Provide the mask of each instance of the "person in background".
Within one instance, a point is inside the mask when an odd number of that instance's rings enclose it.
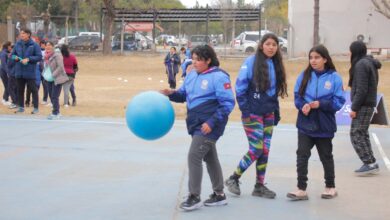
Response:
[[[8,85],[9,93],[11,97],[12,101],[12,103],[9,107],[10,109],[14,109],[18,107],[18,95],[17,82],[15,76],[15,62],[12,58],[11,60],[11,53],[13,49],[14,46],[12,44],[9,48],[9,55],[7,63],[9,75],[8,81]]]
[[[191,70],[190,65],[191,67],[192,61],[191,52],[189,48],[185,49],[187,48],[182,47],[181,50],[181,52],[184,56],[181,66],[182,70],[182,74],[181,78],[185,78],[187,71],[189,72]]]
[[[168,77],[168,82],[171,89],[175,89],[176,87],[176,75],[179,71],[178,67],[180,64],[180,58],[176,52],[176,48],[171,46],[170,51],[166,56],[164,60],[164,62],[166,69],[166,73]]]
[[[74,89],[74,82],[76,74],[78,70],[78,65],[77,60],[75,56],[69,52],[69,50],[68,46],[64,44],[61,48],[61,53],[62,53],[65,71],[68,77],[69,77],[69,81],[63,84],[64,96],[64,107],[69,107],[69,92],[71,92],[72,100],[72,106],[76,106],[76,95]]]
[[[377,90],[379,78],[378,71],[381,67],[381,63],[371,56],[367,56],[367,49],[365,44],[360,41],[355,41],[350,45],[351,59],[351,66],[349,70],[349,82],[348,84],[351,88],[351,103],[352,101],[350,116],[352,120],[350,132],[350,136],[351,142],[356,152],[363,164],[359,169],[355,170],[355,173],[360,176],[365,176],[379,172],[379,166],[377,163],[373,153],[368,130],[370,125],[371,120],[376,109],[377,94]]]
[[[0,58],[1,62],[0,71],[1,78],[4,88],[3,94],[2,97],[2,104],[5,105],[9,106],[12,104],[9,100],[10,95],[9,93],[8,80],[9,76],[8,65],[7,66],[9,54],[10,53],[9,48],[10,48],[12,43],[8,41],[2,45],[2,49],[0,53]]]
[[[44,78],[42,74],[41,75],[41,79],[43,91],[43,96],[41,104],[44,105],[48,105],[51,103],[48,100],[49,96],[48,83]],[[45,57],[45,52],[46,42],[45,40],[41,40],[40,42],[40,46],[42,54],[42,57]],[[39,64],[41,72],[42,73],[43,73],[44,61],[43,59]]]
[[[34,108],[31,114],[35,114],[39,113],[38,105],[39,103],[38,90],[36,86],[36,66],[42,58],[42,54],[39,45],[31,39],[31,30],[24,28],[22,28],[19,35],[19,40],[17,41],[11,54],[11,59],[15,59],[15,76],[17,81],[18,93],[18,99],[19,105],[18,109],[15,113],[24,113],[24,102],[25,90],[26,86],[31,90],[32,94],[32,100]]]
[[[66,74],[64,67],[62,54],[54,51],[54,44],[51,42],[46,42],[46,51],[44,61],[45,62],[44,71],[50,71],[52,76],[54,80],[52,82],[48,82],[49,94],[53,105],[52,114],[48,116],[48,119],[51,120],[59,119],[61,115],[60,114],[60,110],[59,99],[63,84],[69,80],[69,78]],[[47,70],[48,67],[51,70]]]

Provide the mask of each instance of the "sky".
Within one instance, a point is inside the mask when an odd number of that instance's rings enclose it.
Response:
[[[196,0],[180,0],[184,6],[188,7],[186,8],[191,8],[195,6]],[[219,1],[217,0],[198,0],[200,6],[206,6],[207,4],[212,5],[215,1]],[[245,0],[245,3],[254,3],[259,4],[261,0]],[[237,0],[233,0],[233,2],[237,2]]]

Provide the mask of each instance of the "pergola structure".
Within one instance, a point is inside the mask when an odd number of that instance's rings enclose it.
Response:
[[[156,9],[140,10],[122,9],[118,8],[114,9],[115,13],[115,22],[121,22],[123,26],[125,22],[153,22],[153,44],[155,39],[155,33],[156,21],[165,22],[179,22],[179,35],[181,31],[181,22],[206,22],[206,31],[205,35],[208,35],[208,26],[210,21],[233,21],[233,25],[235,21],[258,21],[259,27],[259,33],[261,30],[261,3],[258,8],[249,9],[251,8],[227,9],[218,9],[206,7],[207,8],[193,9]],[[101,8],[101,16],[106,16],[107,12],[107,8]]]

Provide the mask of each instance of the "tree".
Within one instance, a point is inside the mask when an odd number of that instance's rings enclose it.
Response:
[[[319,13],[320,5],[319,7],[320,0],[314,0],[314,21],[313,38],[313,46],[315,46],[319,44]]]
[[[25,28],[27,27],[27,23],[31,18],[33,16],[36,14],[36,10],[32,7],[27,6],[25,3],[20,3],[12,2],[8,7],[7,12],[6,10],[6,15],[10,16],[12,18],[16,18],[19,22],[19,28]]]
[[[110,42],[113,30],[114,21],[115,17],[115,7],[114,0],[103,0],[104,5],[107,10],[107,12],[103,20],[104,29],[104,34],[105,36],[103,42],[103,54],[106,55],[110,54],[112,53],[111,42]]]
[[[262,3],[264,10],[264,16],[262,16],[263,20],[265,24],[261,26],[264,27],[266,26],[268,30],[270,30],[279,35],[283,34],[284,29],[288,27],[288,0],[264,0]]]
[[[390,0],[371,0],[375,7],[375,10],[383,15],[389,19],[390,19]]]

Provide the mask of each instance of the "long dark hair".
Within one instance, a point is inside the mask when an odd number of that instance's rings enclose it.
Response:
[[[272,39],[276,42],[277,46],[277,50],[275,55],[271,58],[273,62],[275,68],[276,82],[276,88],[277,94],[283,98],[284,96],[288,96],[287,91],[286,75],[281,53],[280,50],[277,35],[269,33],[263,36],[258,47],[255,57],[254,65],[253,70],[253,80],[254,86],[262,92],[264,92],[270,88],[270,82],[268,70],[268,65],[266,61],[267,58],[263,51],[263,46],[266,40]]]
[[[367,48],[365,44],[361,41],[355,41],[350,44],[351,59],[350,57],[351,66],[349,70],[349,79],[348,86],[352,87],[353,74],[353,70],[357,62],[365,56],[366,56],[367,52]]]
[[[220,64],[216,54],[212,47],[211,47],[207,45],[200,45],[196,47],[191,51],[191,55],[194,54],[196,54],[199,59],[202,60],[206,61],[209,59],[211,60],[210,64],[207,66],[210,67],[214,66],[219,67]]]
[[[69,57],[70,55],[69,49],[68,45],[63,44],[61,47],[61,52],[64,57]]]
[[[316,52],[317,53],[323,58],[327,60],[325,64],[324,70],[330,70],[336,71],[335,65],[333,63],[332,58],[331,58],[327,49],[324,45],[318,45],[311,48],[311,50],[309,52],[309,61],[310,59],[310,55],[312,52]],[[307,67],[304,72],[304,74],[299,90],[299,94],[302,98],[305,94],[307,85],[311,78],[311,74],[313,70],[313,69],[311,66],[310,61]]]

